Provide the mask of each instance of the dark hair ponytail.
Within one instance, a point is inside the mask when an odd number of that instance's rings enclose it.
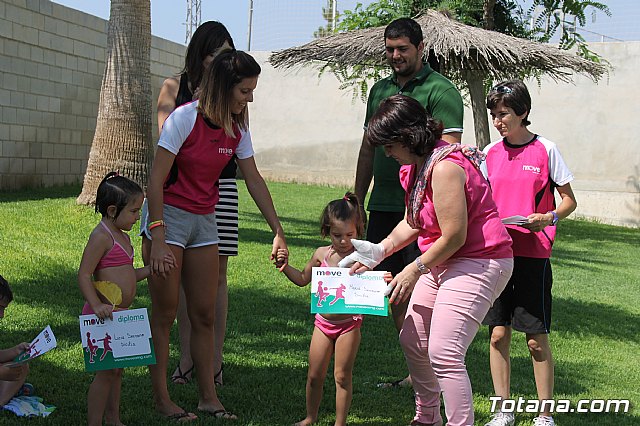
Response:
[[[112,219],[116,219],[122,210],[134,196],[143,194],[142,188],[135,182],[125,177],[120,175],[116,172],[112,171],[105,176],[99,185],[97,191],[95,209],[96,213],[100,213],[103,218],[107,216],[108,207],[112,205],[116,206],[116,214]]]
[[[327,237],[330,233],[331,224],[336,221],[344,221],[342,222],[352,221],[355,223],[358,236],[364,235],[364,220],[358,198],[353,192],[348,192],[340,199],[331,201],[325,208],[322,213],[320,220],[320,232],[322,237]]]

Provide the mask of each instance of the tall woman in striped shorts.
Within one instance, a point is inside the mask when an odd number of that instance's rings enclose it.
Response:
[[[237,165],[234,158],[222,171],[219,181],[219,192],[220,198],[215,209],[216,222],[220,241],[218,246],[219,252],[219,274],[215,321],[214,368],[216,385],[222,385],[223,357],[223,347],[225,335],[228,306],[227,268],[229,256],[238,256],[238,194],[236,182],[236,173]],[[218,53],[234,48],[233,40],[224,25],[215,21],[209,21],[200,25],[194,34],[187,49],[185,66],[178,78],[174,77],[167,78],[164,82],[158,99],[157,112],[159,132],[168,116],[179,106],[196,99],[199,92],[198,88],[204,71]],[[179,362],[171,377],[171,381],[176,384],[187,384],[193,376],[194,365],[191,358],[190,345],[191,326],[187,313],[184,292],[181,287],[177,316],[179,331],[181,354]]]

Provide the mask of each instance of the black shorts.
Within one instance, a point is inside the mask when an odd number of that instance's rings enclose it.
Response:
[[[482,323],[491,326],[510,326],[516,330],[530,334],[549,334],[551,326],[551,315],[552,299],[551,295],[552,281],[552,273],[550,259],[515,257],[513,273],[505,289],[490,309]]]
[[[366,240],[374,243],[378,243],[388,236],[398,223],[404,219],[404,212],[390,212],[370,211],[367,229]],[[414,242],[383,260],[375,269],[377,271],[390,271],[394,276],[403,270],[405,266],[414,261],[421,253],[416,242]]]

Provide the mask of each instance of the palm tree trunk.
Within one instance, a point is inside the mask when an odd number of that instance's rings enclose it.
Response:
[[[489,144],[490,140],[488,116],[485,100],[484,85],[485,75],[482,71],[472,70],[463,70],[462,74],[468,88],[470,96],[473,115],[474,127],[477,148],[482,149]]]
[[[150,17],[150,0],[111,0],[111,5],[107,39],[107,56],[100,96],[96,128],[90,152],[82,190],[77,200],[79,204],[94,204],[97,187],[107,173],[114,170],[136,181],[145,188],[153,150],[152,137],[152,115],[150,69],[150,50],[151,40]]]

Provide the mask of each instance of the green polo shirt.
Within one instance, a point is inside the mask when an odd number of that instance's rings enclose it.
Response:
[[[431,116],[443,122],[444,129],[443,133],[462,132],[463,124],[463,103],[461,95],[452,82],[433,70],[427,63],[423,63],[423,69],[403,87],[399,87],[395,74],[381,80],[374,84],[369,93],[365,123],[365,128],[381,102],[385,98],[397,94],[403,94],[418,100],[426,109]],[[386,157],[382,147],[377,147],[375,151],[373,168],[374,184],[368,205],[368,211],[401,212],[405,210],[404,197],[405,193],[399,182],[399,170],[400,166],[396,160]]]

